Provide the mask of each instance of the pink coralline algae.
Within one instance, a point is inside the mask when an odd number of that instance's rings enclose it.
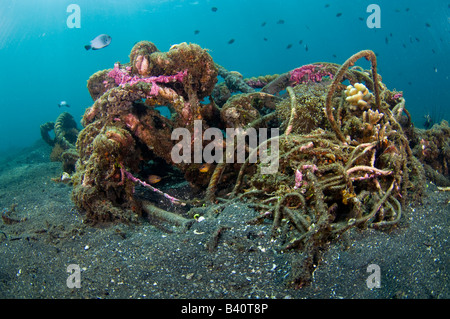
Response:
[[[400,98],[403,97],[403,93],[399,92],[399,93],[394,94],[393,99],[395,100]]]
[[[149,184],[135,177],[129,172],[121,166],[121,182],[118,184],[122,184],[124,183],[124,179],[125,177],[136,183],[138,183],[145,187],[149,188],[155,192],[156,192],[162,195],[171,201],[172,203],[177,204],[181,203],[182,207],[183,205],[184,207],[185,203],[180,202],[180,200],[166,193],[165,193]]]
[[[262,81],[258,79],[256,80],[250,80],[252,79],[246,81],[246,82],[250,87],[255,88],[263,88],[266,84],[267,86],[267,83]]]
[[[295,184],[294,189],[297,189],[301,187],[302,183],[303,176],[301,172],[297,169],[295,173]]]
[[[303,175],[301,171],[297,169],[295,172],[295,184],[294,189],[299,189],[302,185],[306,185],[306,182],[303,181]],[[311,169],[312,172],[314,172],[318,170],[317,166],[313,164],[312,165],[308,164],[302,165],[302,170]],[[308,147],[304,147],[305,150]],[[312,147],[312,143],[311,141],[311,145]]]
[[[125,69],[121,69],[119,63],[116,63],[113,68],[108,74],[109,77],[113,78],[116,84],[121,86],[125,86],[126,84],[133,85],[140,82],[149,83],[153,84],[149,95],[155,96],[158,94],[159,88],[158,83],[164,83],[175,82],[177,81],[182,82],[184,77],[187,75],[187,69],[179,72],[174,75],[166,76],[166,75],[146,77],[132,76],[129,73],[132,67],[126,67]]]
[[[324,65],[316,64],[318,65],[310,64],[309,65],[305,65],[296,69],[295,69],[290,72],[290,80],[296,83],[296,84],[310,82],[308,81],[316,82],[320,82],[324,76],[329,76],[331,79],[334,75],[325,70],[321,69]],[[316,68],[320,68],[317,71]]]

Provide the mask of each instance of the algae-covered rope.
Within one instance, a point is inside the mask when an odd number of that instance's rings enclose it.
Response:
[[[379,87],[377,71],[377,64],[376,57],[373,51],[369,50],[364,50],[355,54],[348,59],[339,69],[334,77],[333,81],[330,86],[327,94],[326,101],[326,114],[328,118],[330,124],[337,137],[343,142],[346,142],[346,140],[335,120],[331,104],[333,95],[338,85],[342,81],[345,74],[348,71],[349,67],[353,66],[356,61],[363,57],[364,57],[371,62],[372,72],[372,76],[374,88],[375,97],[376,109],[381,111],[381,103],[379,91]]]

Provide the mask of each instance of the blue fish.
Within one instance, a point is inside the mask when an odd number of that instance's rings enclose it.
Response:
[[[70,105],[65,101],[61,101],[58,105],[58,107],[70,107]]]
[[[107,46],[111,43],[111,39],[113,39],[108,35],[106,34],[102,34],[91,40],[89,45],[85,45],[85,49],[88,50],[92,48],[92,50],[98,50],[103,48]]]

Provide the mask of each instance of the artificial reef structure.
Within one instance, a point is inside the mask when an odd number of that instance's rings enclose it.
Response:
[[[415,129],[411,135],[410,142],[414,155],[423,165],[427,179],[434,183],[439,187],[450,187],[450,128],[448,122],[443,120],[438,124],[434,124],[429,130],[419,129]]]
[[[235,200],[245,200],[260,213],[247,223],[272,223],[271,235],[279,239],[281,251],[300,250],[307,256],[291,273],[290,283],[297,288],[307,284],[326,244],[352,227],[388,229],[397,225],[402,218],[402,208],[407,201],[421,199],[425,176],[422,165],[413,154],[405,130],[411,130],[412,126],[402,93],[386,87],[377,71],[376,54],[368,50],[358,52],[341,65],[323,62],[308,64],[280,75],[270,75],[245,79],[237,72],[231,72],[216,64],[206,50],[195,44],[182,43],[171,47],[168,52],[160,52],[152,42],[141,41],[132,48],[129,63],[115,63],[114,68],[95,73],[88,81],[88,89],[95,103],[85,112],[82,122],[85,128],[79,133],[76,145],[79,156],[73,178],[73,201],[85,214],[85,221],[93,224],[105,222],[137,222],[146,214],[178,223],[192,219],[189,208],[221,202],[220,206]],[[214,148],[215,154],[239,153],[238,144],[228,139],[213,140],[203,135],[210,127],[223,131],[231,127],[243,135],[254,129],[269,128],[278,130],[279,134],[272,134],[253,145],[246,141],[244,162],[207,162],[195,160],[195,154],[185,154],[182,161],[174,161],[174,154],[181,155],[179,136],[172,136],[175,129],[183,129],[190,138],[184,141],[190,150]],[[169,189],[162,191],[145,178],[148,174],[170,173],[166,178],[181,177],[195,192],[184,195]],[[277,164],[277,171],[269,173],[264,169],[268,164],[260,159],[262,153],[271,155]],[[142,186],[158,197],[164,208],[150,202],[137,189]],[[368,71],[354,65],[362,57],[372,64]],[[213,218],[221,212],[216,205],[205,213],[205,218]],[[161,108],[167,109],[171,115],[163,115]],[[217,84],[219,75],[224,81]]]
[[[142,41],[135,45],[130,54],[130,62],[125,64],[116,63],[113,69],[100,71],[91,76],[88,82],[88,89],[95,102],[93,106],[87,109],[82,120],[84,127],[76,143],[80,158],[73,180],[73,201],[86,212],[86,220],[93,223],[115,221],[136,221],[142,214],[142,202],[134,196],[135,183],[139,180],[142,184],[161,194],[173,203],[182,204],[179,200],[165,193],[134,176],[141,171],[148,170],[148,163],[164,163],[182,173],[186,180],[196,185],[206,185],[208,174],[198,175],[198,169],[202,163],[173,163],[171,151],[178,142],[171,138],[174,129],[183,128],[194,134],[194,120],[210,119],[212,123],[219,113],[212,102],[208,104],[199,103],[205,98],[209,96],[217,81],[218,70],[210,55],[198,45],[183,43],[172,46],[168,52],[160,52],[152,42]],[[170,112],[169,116],[163,116],[157,107],[164,107]],[[209,121],[202,121],[203,129],[207,128]]]
[[[77,124],[71,114],[67,112],[62,112],[54,122],[46,122],[40,126],[40,131],[42,139],[53,148],[50,157],[51,161],[57,161],[62,162],[62,168],[63,172],[70,174],[75,171],[75,164],[78,159],[78,153],[76,150],[76,142],[80,130],[78,129]],[[50,133],[52,130],[54,133],[54,138],[51,138]]]

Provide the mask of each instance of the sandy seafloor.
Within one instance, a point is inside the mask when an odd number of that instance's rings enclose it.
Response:
[[[9,217],[24,221],[11,225],[0,224],[0,298],[102,298],[226,299],[270,298],[285,299],[309,298],[342,299],[439,298],[446,299],[450,297],[449,278],[449,233],[450,193],[438,191],[434,184],[428,184],[426,197],[422,203],[402,208],[404,216],[399,226],[390,232],[385,232],[369,229],[363,231],[354,229],[343,235],[340,241],[330,244],[321,262],[313,274],[313,281],[309,286],[296,290],[286,286],[294,253],[281,253],[277,250],[278,244],[267,235],[271,224],[249,225],[244,222],[259,214],[244,203],[229,204],[216,218],[195,223],[187,232],[165,232],[146,221],[138,225],[114,225],[98,228],[85,225],[70,199],[72,186],[53,182],[51,178],[61,175],[61,163],[49,161],[50,147],[38,141],[35,145],[16,154],[3,154],[0,160],[0,207],[3,211],[15,203],[16,209]],[[81,269],[81,288],[67,288],[67,266],[76,263]],[[381,274],[380,288],[368,289],[366,282],[369,275],[366,268],[371,264],[379,265]],[[211,253],[206,248],[208,241],[221,224],[228,227],[222,232],[216,247]]]

